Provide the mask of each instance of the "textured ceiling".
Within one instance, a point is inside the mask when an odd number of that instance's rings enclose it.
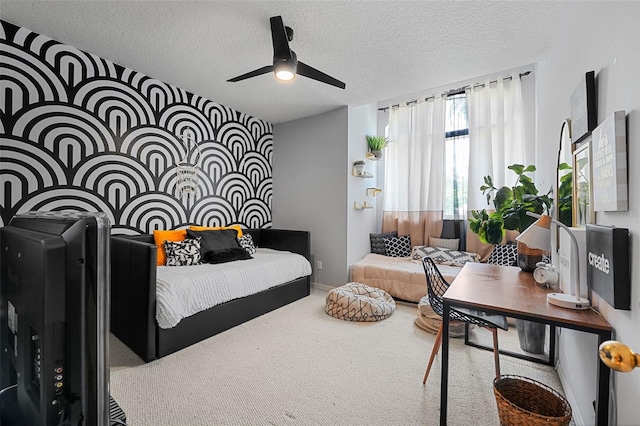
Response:
[[[508,2],[483,1],[465,2],[433,1],[132,1],[2,1],[0,5],[0,15],[3,19],[174,85],[267,121],[278,123],[316,114],[345,105],[356,106],[529,64],[543,58],[552,37],[557,3],[536,1]],[[302,77],[287,83],[277,82],[271,73],[236,83],[228,83],[227,79],[272,63],[269,17],[282,14],[285,25],[292,27],[295,33],[291,46],[300,60],[346,83],[345,91]]]

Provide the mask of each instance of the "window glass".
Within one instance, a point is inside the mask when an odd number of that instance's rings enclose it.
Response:
[[[467,111],[467,99],[465,93],[448,96],[446,101],[445,124],[446,137],[445,146],[445,190],[444,215],[445,219],[455,219],[466,218],[467,205],[469,156],[468,118]]]

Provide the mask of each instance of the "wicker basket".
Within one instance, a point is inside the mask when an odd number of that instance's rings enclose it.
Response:
[[[569,425],[572,414],[571,407],[565,398],[553,389],[537,381],[524,377],[509,375],[502,375],[494,380],[494,392],[497,404],[500,422],[501,426],[508,426]]]

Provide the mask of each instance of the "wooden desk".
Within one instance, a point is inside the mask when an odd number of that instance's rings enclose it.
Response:
[[[443,330],[449,330],[449,308],[454,307],[463,307],[482,310],[522,319],[546,323],[555,326],[597,334],[599,340],[598,344],[611,339],[612,328],[604,318],[591,309],[582,311],[557,307],[546,302],[546,295],[554,290],[544,288],[536,284],[531,273],[522,272],[520,268],[468,262],[464,266],[443,297],[444,312],[443,317]],[[598,359],[596,399],[596,425],[608,425],[609,390],[610,369]],[[449,340],[448,332],[442,335],[441,404],[440,424],[444,426],[447,422],[448,370]],[[591,356],[598,357],[598,350],[594,348],[593,354],[576,354],[580,356]]]

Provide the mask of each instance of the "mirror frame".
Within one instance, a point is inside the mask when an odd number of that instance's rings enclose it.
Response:
[[[553,216],[555,220],[560,221],[559,195],[560,179],[561,177],[559,168],[562,158],[563,148],[568,153],[569,159],[567,162],[573,169],[573,160],[572,162],[573,149],[572,132],[571,119],[566,117],[562,123],[560,131],[558,146],[556,181],[554,197],[554,203],[555,203]],[[559,249],[560,243],[560,227],[556,226],[556,253]],[[573,212],[570,216],[573,217]]]

